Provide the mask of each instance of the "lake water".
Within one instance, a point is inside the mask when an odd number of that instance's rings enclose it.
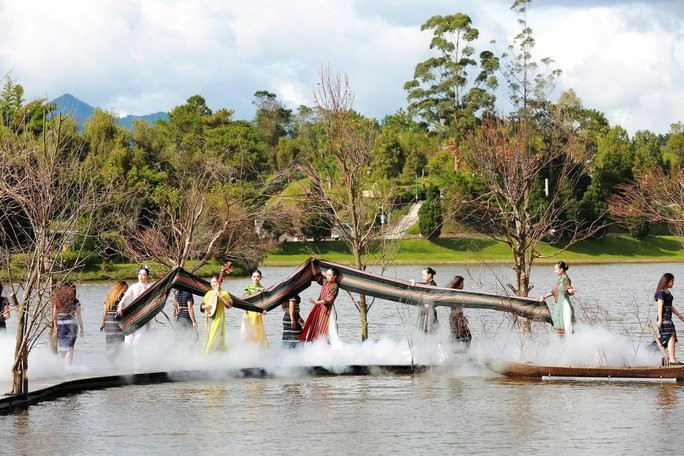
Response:
[[[216,372],[215,380],[114,388],[88,392],[37,405],[0,417],[1,454],[158,454],[217,453],[280,454],[325,452],[333,454],[433,454],[438,452],[477,454],[639,454],[662,451],[679,455],[676,426],[684,416],[684,387],[670,382],[602,381],[517,381],[501,377],[484,367],[488,362],[501,358],[524,359],[540,362],[600,364],[655,364],[659,358],[644,348],[651,339],[645,328],[646,319],[656,319],[652,297],[657,281],[665,271],[681,278],[682,264],[572,265],[569,272],[577,292],[575,299],[579,319],[598,325],[578,325],[575,336],[559,342],[547,324],[534,324],[532,337],[523,337],[508,315],[490,311],[465,310],[474,338],[470,351],[460,353],[446,341],[447,323],[436,338],[424,341],[414,333],[415,309],[377,300],[369,314],[370,341],[360,345],[357,313],[346,293],[340,293],[337,303],[340,336],[346,344],[337,349],[315,344],[291,352],[279,349],[282,312],[275,309],[264,318],[272,349],[265,352],[238,344],[241,310],[228,310],[228,342],[231,350],[224,356],[200,358],[198,345],[177,343],[169,326],[158,324],[136,356],[142,370],[210,369]],[[78,286],[87,328],[86,336],[77,340],[73,366],[67,369],[41,346],[32,355],[29,374],[32,380],[74,373],[95,374],[133,370],[132,354],[126,352],[113,367],[104,358],[104,334],[98,332],[103,298],[111,283],[89,283]],[[314,377],[299,374],[295,366],[311,364],[331,365],[408,363],[412,362],[441,363],[440,369],[414,376],[375,375],[371,376]],[[437,268],[436,283],[446,285],[454,274],[466,276],[466,289],[500,292],[514,277],[508,267],[444,266]],[[265,378],[228,378],[220,373],[230,367],[267,366],[271,375]],[[530,295],[546,294],[556,281],[551,265],[534,269],[535,288]],[[0,381],[8,381],[13,338],[0,339]],[[265,286],[286,278],[295,268],[262,268]],[[394,267],[384,275],[419,280],[421,265]],[[223,287],[239,295],[246,279],[226,279]],[[317,297],[320,287],[313,285],[302,297]],[[448,310],[439,308],[439,321],[446,323]],[[8,334],[14,335],[16,319],[8,321]],[[675,284],[675,306],[682,301]],[[303,305],[304,315],[311,306]],[[678,356],[684,357],[679,343]]]

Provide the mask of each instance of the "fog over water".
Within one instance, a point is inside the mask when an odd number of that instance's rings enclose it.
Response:
[[[103,298],[112,283],[80,283],[77,295],[82,305],[87,334],[76,342],[73,366],[67,367],[42,344],[30,356],[29,381],[80,374],[97,375],[134,371],[210,370],[213,380],[146,386],[132,386],[88,392],[33,406],[28,410],[0,418],[12,424],[0,430],[0,436],[16,452],[46,453],[56,451],[83,454],[118,446],[117,454],[134,454],[144,450],[153,454],[176,454],[196,450],[290,453],[292,449],[280,434],[287,422],[300,450],[306,453],[345,446],[350,453],[411,451],[423,454],[444,451],[538,453],[564,448],[606,451],[669,448],[667,442],[655,438],[666,429],[669,415],[684,417],[682,387],[673,383],[597,381],[569,382],[530,382],[505,379],[485,367],[502,359],[519,359],[551,364],[624,365],[655,365],[660,358],[646,347],[653,340],[644,326],[648,318],[655,322],[654,286],[665,271],[681,277],[682,264],[615,264],[611,265],[572,265],[568,272],[577,291],[574,299],[578,321],[575,335],[560,341],[548,324],[534,323],[531,337],[523,337],[510,315],[494,311],[465,309],[474,339],[469,349],[448,343],[448,308],[438,308],[439,334],[428,338],[415,333],[416,310],[411,306],[376,300],[369,314],[370,340],[360,344],[358,314],[348,294],[341,292],[336,303],[342,347],[330,347],[324,343],[308,344],[295,350],[281,350],[282,310],[276,308],[264,317],[270,348],[265,350],[239,344],[239,329],[243,310],[227,310],[227,354],[200,357],[205,317],[197,311],[201,297],[194,298],[200,328],[198,342],[179,339],[162,315],[137,350],[135,367],[131,351],[124,352],[113,365],[104,357],[104,333],[99,333]],[[446,285],[456,273],[466,277],[466,289],[502,293],[506,284],[514,279],[510,267],[435,266],[437,285]],[[315,377],[305,375],[300,366],[321,365],[343,370],[346,365],[411,364],[437,364],[441,367],[417,376]],[[8,336],[0,338],[0,383],[9,382],[17,315],[8,321]],[[533,296],[548,293],[556,281],[552,266],[535,267]],[[268,286],[286,278],[295,267],[263,267],[263,285]],[[233,378],[228,371],[244,367],[264,367],[270,376],[256,379]],[[47,425],[57,437],[51,444],[16,437]],[[420,280],[421,265],[392,267],[385,276]],[[302,312],[305,317],[311,307],[306,298],[317,298],[320,288],[316,283],[302,294]],[[224,288],[239,295],[249,278],[226,278]],[[677,284],[673,287],[674,305],[680,303]],[[600,416],[608,424],[595,427],[591,423]],[[555,433],[559,425],[574,430],[569,433]],[[135,431],[136,439],[131,443],[129,433]],[[481,434],[486,425],[487,439]]]

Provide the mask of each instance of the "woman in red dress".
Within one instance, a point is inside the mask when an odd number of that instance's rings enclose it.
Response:
[[[311,342],[324,336],[330,343],[332,338],[330,332],[337,339],[337,332],[335,315],[334,302],[338,294],[338,290],[339,271],[334,267],[326,270],[325,280],[320,272],[315,271],[314,278],[319,284],[323,285],[318,300],[309,299],[314,305],[306,321],[299,339],[300,341]]]

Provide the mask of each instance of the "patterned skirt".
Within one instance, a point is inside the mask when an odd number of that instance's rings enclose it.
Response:
[[[191,330],[194,329],[192,321],[189,314],[187,310],[182,310],[177,314],[176,325],[176,329],[187,329]]]
[[[124,335],[116,319],[116,311],[107,311],[105,317],[105,328],[106,352],[109,354],[113,354],[118,353],[124,341]]]
[[[299,321],[300,317],[298,313],[295,313],[295,318],[297,322],[294,330],[291,326],[291,320],[289,310],[284,312],[283,320],[283,324],[282,343],[285,348],[294,348],[297,344],[301,335],[302,327]]]
[[[663,347],[667,347],[670,338],[674,335],[674,341],[676,342],[678,341],[674,324],[671,320],[663,320],[661,328],[659,328],[660,335],[659,339]]]
[[[76,319],[71,315],[58,317],[57,327],[58,347],[58,352],[63,353],[74,349],[78,329],[78,325]]]

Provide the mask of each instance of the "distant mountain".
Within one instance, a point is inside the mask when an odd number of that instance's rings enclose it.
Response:
[[[93,113],[96,108],[82,101],[70,94],[65,94],[51,101],[56,105],[56,113],[68,115],[72,115],[76,121],[81,129],[85,122]],[[168,114],[164,112],[158,112],[156,113],[138,116],[136,115],[129,115],[118,118],[117,122],[125,128],[131,130],[134,120],[141,120],[153,124],[159,119],[168,120]]]
[[[144,115],[139,116],[133,115],[128,115],[124,117],[120,117],[118,120],[118,123],[127,129],[132,131],[133,122],[136,120],[141,120],[153,124],[160,119],[168,122],[168,113],[159,111],[155,113]]]
[[[55,114],[72,115],[81,129],[85,122],[92,114],[95,108],[80,100],[70,94],[65,94],[51,101],[56,105],[56,109]]]

